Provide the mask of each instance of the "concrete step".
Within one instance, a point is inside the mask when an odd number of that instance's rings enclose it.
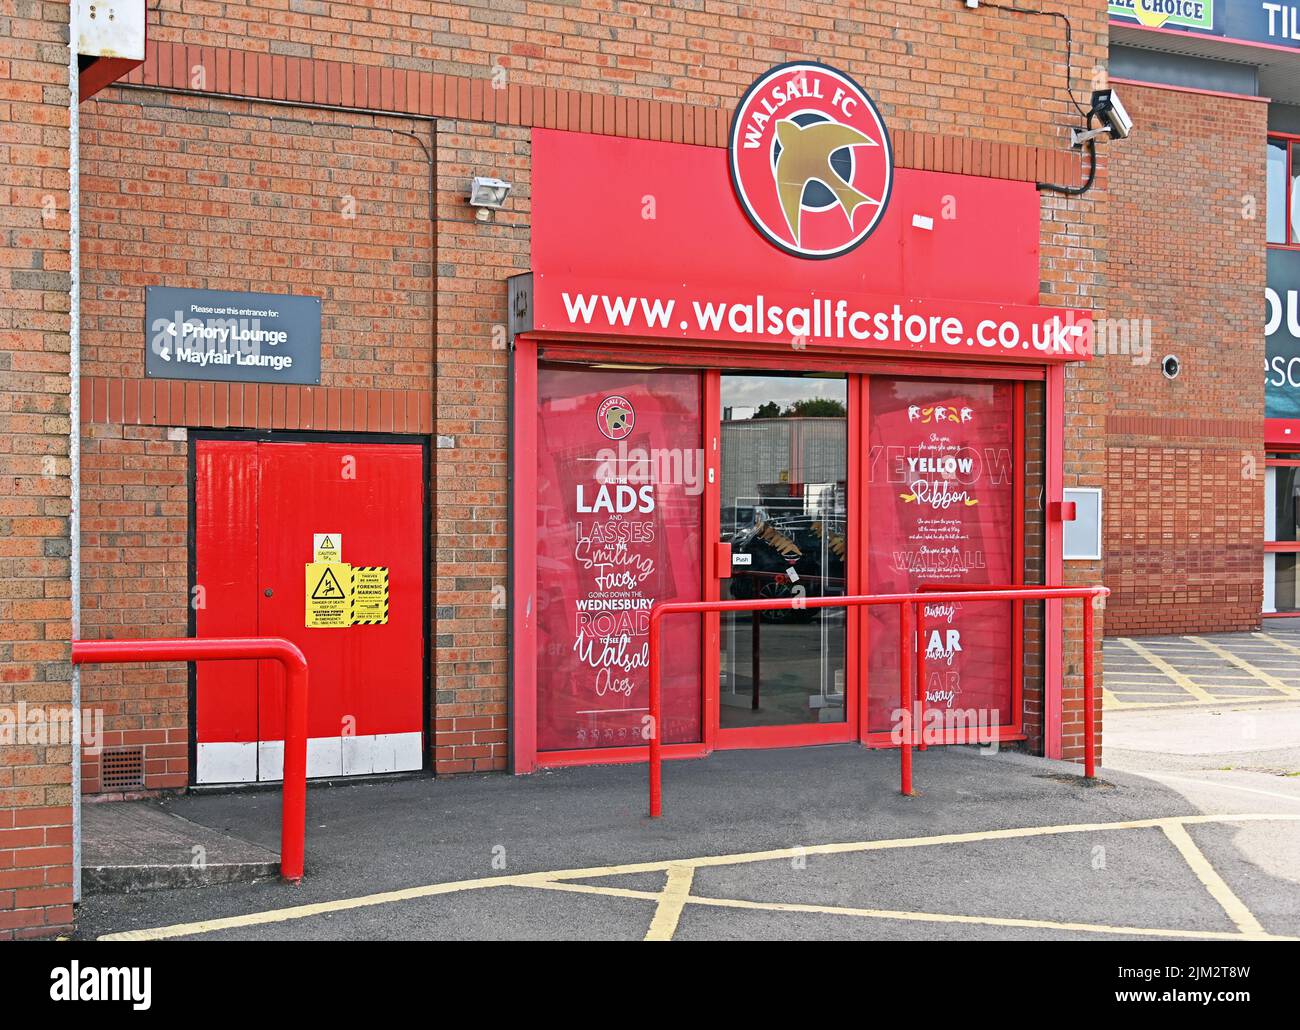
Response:
[[[122,893],[253,880],[279,874],[279,856],[275,852],[214,829],[191,822],[167,810],[163,801],[150,801],[87,803],[82,808],[82,886],[85,893]]]

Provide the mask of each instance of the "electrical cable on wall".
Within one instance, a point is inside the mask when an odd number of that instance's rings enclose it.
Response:
[[[1073,26],[1068,16],[1064,12],[1022,6],[1015,4],[986,3],[982,5],[995,10],[1059,19],[1064,25],[1066,53],[1066,91],[1073,106],[1085,120],[1085,131],[1091,129],[1094,112],[1084,110],[1073,91],[1072,76]],[[1082,185],[1070,186],[1037,181],[1036,188],[1042,192],[1053,192],[1069,196],[1079,196],[1089,191],[1095,183],[1097,164],[1095,141],[1089,138],[1084,144],[1089,160],[1088,173]]]

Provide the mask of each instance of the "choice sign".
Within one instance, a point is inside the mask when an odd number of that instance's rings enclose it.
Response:
[[[893,156],[887,129],[871,98],[854,80],[839,70],[814,62],[793,62],[771,69],[752,84],[734,111],[729,140],[729,166],[735,195],[750,222],[766,240],[787,253],[804,258],[825,259],[845,254],[868,238],[885,213],[893,183]]]

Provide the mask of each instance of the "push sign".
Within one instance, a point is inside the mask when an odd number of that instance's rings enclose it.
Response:
[[[146,288],[146,376],[159,378],[315,385],[320,383],[321,320],[320,297],[189,289],[154,286]]]

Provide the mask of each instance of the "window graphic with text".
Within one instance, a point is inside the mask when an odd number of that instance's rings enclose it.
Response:
[[[548,368],[539,369],[537,524],[538,750],[561,750],[644,745],[648,711],[649,611],[657,601],[700,600],[703,482],[699,375]],[[670,743],[701,740],[700,617],[675,615],[663,622],[664,741]]]
[[[870,389],[869,505],[870,593],[909,593],[923,584],[1008,584],[1013,582],[1014,475],[1013,388],[1009,383],[872,379]],[[1012,621],[1009,602],[927,604],[925,612],[925,706],[942,711],[946,725],[990,727],[1011,723]],[[899,705],[898,611],[880,606],[870,613],[869,730],[890,731]]]

